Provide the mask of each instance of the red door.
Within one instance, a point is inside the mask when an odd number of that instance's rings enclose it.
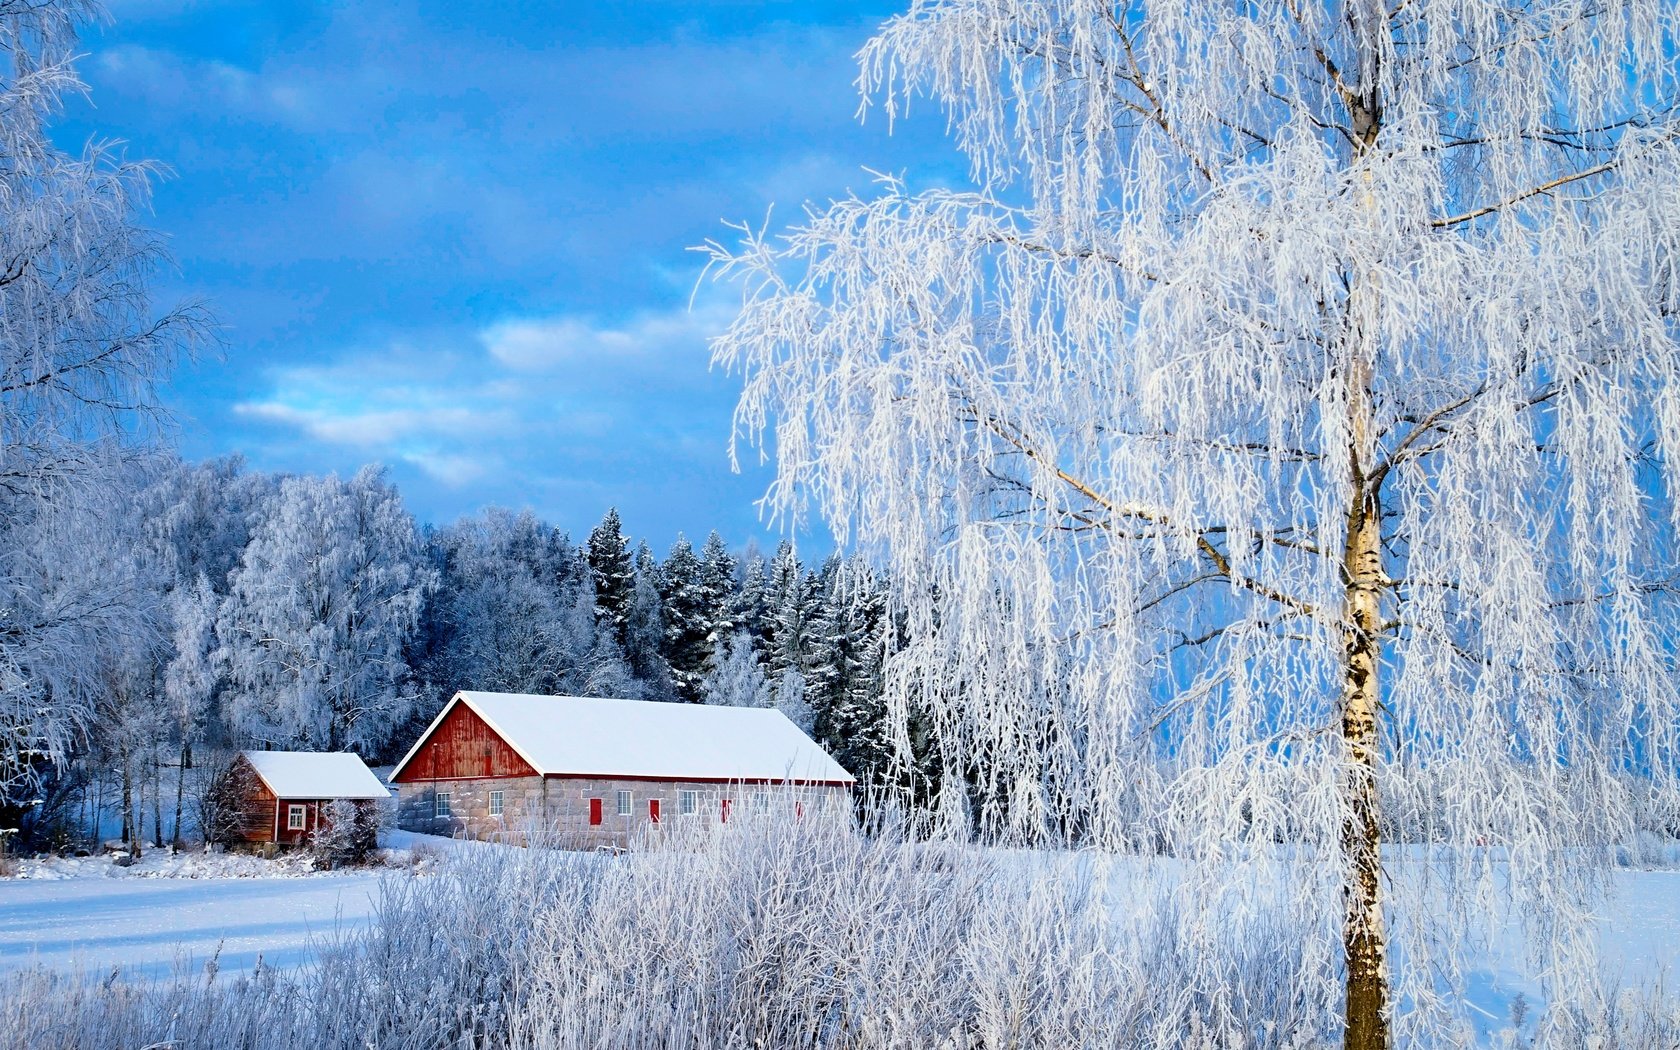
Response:
[[[592,825],[601,825],[603,821],[603,800],[600,798],[591,798],[589,801],[589,823]]]
[[[656,824],[660,822],[660,800],[656,798],[649,800],[648,806],[650,822]]]
[[[731,804],[731,799],[724,798],[721,802],[721,810],[720,821],[726,824],[730,816]]]

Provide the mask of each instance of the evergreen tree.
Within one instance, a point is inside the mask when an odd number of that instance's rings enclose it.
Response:
[[[885,595],[868,566],[856,558],[830,572],[813,638],[812,673],[815,696],[810,700],[817,713],[818,737],[838,761],[862,781],[878,781],[887,771],[892,755],[883,691],[884,668],[889,625],[885,614]]]
[[[765,647],[765,662],[772,680],[778,681],[790,669],[803,675],[806,669],[806,644],[810,618],[815,610],[818,587],[815,577],[805,572],[791,541],[782,541],[771,565],[767,617],[770,627]]]
[[[665,660],[670,672],[677,699],[686,702],[699,702],[702,698],[701,684],[706,671],[709,656],[707,600],[701,580],[701,563],[687,540],[680,535],[661,570],[663,585],[661,596],[665,619]]]
[[[765,559],[752,547],[748,552],[742,560],[741,582],[736,594],[731,614],[731,620],[736,630],[747,632],[761,653],[770,634],[769,604],[770,568]]]
[[[734,615],[739,586],[736,574],[736,563],[719,534],[714,529],[700,551],[700,570],[699,579],[705,618],[708,665],[720,652],[735,630]]]
[[[595,592],[595,615],[598,624],[611,630],[620,645],[624,644],[634,586],[634,567],[628,543],[623,533],[616,508],[611,508],[588,537],[585,555]]]
[[[634,569],[635,579],[625,636],[624,654],[632,673],[641,683],[646,696],[662,699],[670,698],[672,690],[671,676],[663,656],[665,617],[660,590],[663,577],[654,553],[644,541],[638,545]]]

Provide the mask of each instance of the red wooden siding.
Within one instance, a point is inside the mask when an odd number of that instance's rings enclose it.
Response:
[[[535,772],[502,737],[465,704],[457,703],[445,718],[425,740],[412,759],[394,780],[399,784],[438,779],[463,779],[479,777],[511,777],[536,776]]]

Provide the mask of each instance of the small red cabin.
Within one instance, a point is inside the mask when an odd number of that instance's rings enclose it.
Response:
[[[305,844],[326,819],[326,806],[338,799],[354,800],[359,806],[372,807],[391,794],[355,753],[241,751],[229,772],[230,783],[238,801],[240,838],[255,843]]]

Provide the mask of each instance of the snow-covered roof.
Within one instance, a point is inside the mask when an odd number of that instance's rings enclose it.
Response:
[[[268,788],[278,798],[343,799],[380,799],[389,797],[390,793],[356,754],[347,752],[331,753],[247,750],[242,753]]]
[[[851,784],[855,779],[779,710],[612,699],[462,691],[456,695],[390,774],[394,780],[456,703],[466,704],[540,774],[667,779],[817,782]]]

